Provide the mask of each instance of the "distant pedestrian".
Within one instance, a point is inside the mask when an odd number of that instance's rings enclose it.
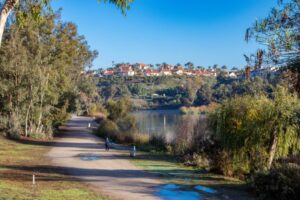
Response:
[[[105,143],[105,147],[106,151],[109,151],[110,149],[109,144],[109,140],[107,136]]]

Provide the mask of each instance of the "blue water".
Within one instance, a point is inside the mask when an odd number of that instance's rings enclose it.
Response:
[[[93,161],[100,160],[100,157],[97,155],[80,155],[80,159],[84,161]]]
[[[187,120],[194,123],[198,120],[199,116],[195,116],[183,115],[180,114],[179,110],[148,110],[144,111],[138,111],[131,114],[136,117],[138,130],[140,133],[144,134],[160,136],[164,136],[168,142],[171,142],[176,136],[176,130],[180,125],[183,121]]]
[[[195,186],[195,189],[201,191],[212,194],[216,194],[218,192],[215,190],[207,187],[201,186]]]
[[[186,186],[181,186],[173,184],[169,184],[161,187],[160,188],[156,195],[165,200],[200,200],[202,199],[201,195],[201,191],[202,193],[211,194],[215,194],[218,192],[217,191],[207,187],[199,186],[195,186],[192,190]]]

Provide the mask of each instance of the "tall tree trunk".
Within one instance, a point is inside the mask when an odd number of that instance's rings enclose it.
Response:
[[[0,16],[0,46],[1,48],[2,39],[6,23],[9,15],[13,9],[19,1],[20,0],[6,0],[1,11]]]
[[[31,106],[32,108],[32,100],[31,98],[30,103],[28,107],[26,112],[25,125],[25,137],[28,137],[28,122]]]
[[[41,121],[42,123],[43,111],[43,105],[44,101],[45,91],[47,88],[48,87],[49,73],[47,73],[45,84],[45,85],[44,87],[42,82],[41,90],[40,109],[40,113],[38,121],[37,130],[39,134],[42,130]]]
[[[272,165],[275,155],[278,141],[278,137],[277,132],[278,134],[277,126],[275,126],[272,137],[272,140],[270,146],[269,152],[268,167],[267,165],[268,169],[271,169]]]

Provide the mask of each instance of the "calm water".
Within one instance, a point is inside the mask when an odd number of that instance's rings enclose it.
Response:
[[[139,132],[142,133],[152,135],[162,135],[166,137],[167,141],[172,141],[172,140],[176,134],[176,129],[181,125],[182,121],[187,119],[189,120],[196,121],[198,118],[198,116],[191,116],[181,115],[178,110],[149,110],[145,111],[138,111],[133,113],[133,114],[136,118],[138,126]]]

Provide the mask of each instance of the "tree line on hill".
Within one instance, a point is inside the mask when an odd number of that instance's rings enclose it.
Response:
[[[275,86],[279,83],[283,83],[285,80],[281,74],[278,74],[278,76],[262,78],[258,77],[249,79],[234,79],[221,74],[216,77],[196,77],[182,76],[148,77],[105,77],[99,78],[98,88],[103,101],[114,100],[120,99],[125,97],[130,98],[135,102],[135,107],[138,109],[161,108],[177,108],[183,106],[198,106],[207,105],[213,103],[220,103],[225,99],[239,95],[250,94],[257,94],[262,93],[267,94],[272,92]]]

